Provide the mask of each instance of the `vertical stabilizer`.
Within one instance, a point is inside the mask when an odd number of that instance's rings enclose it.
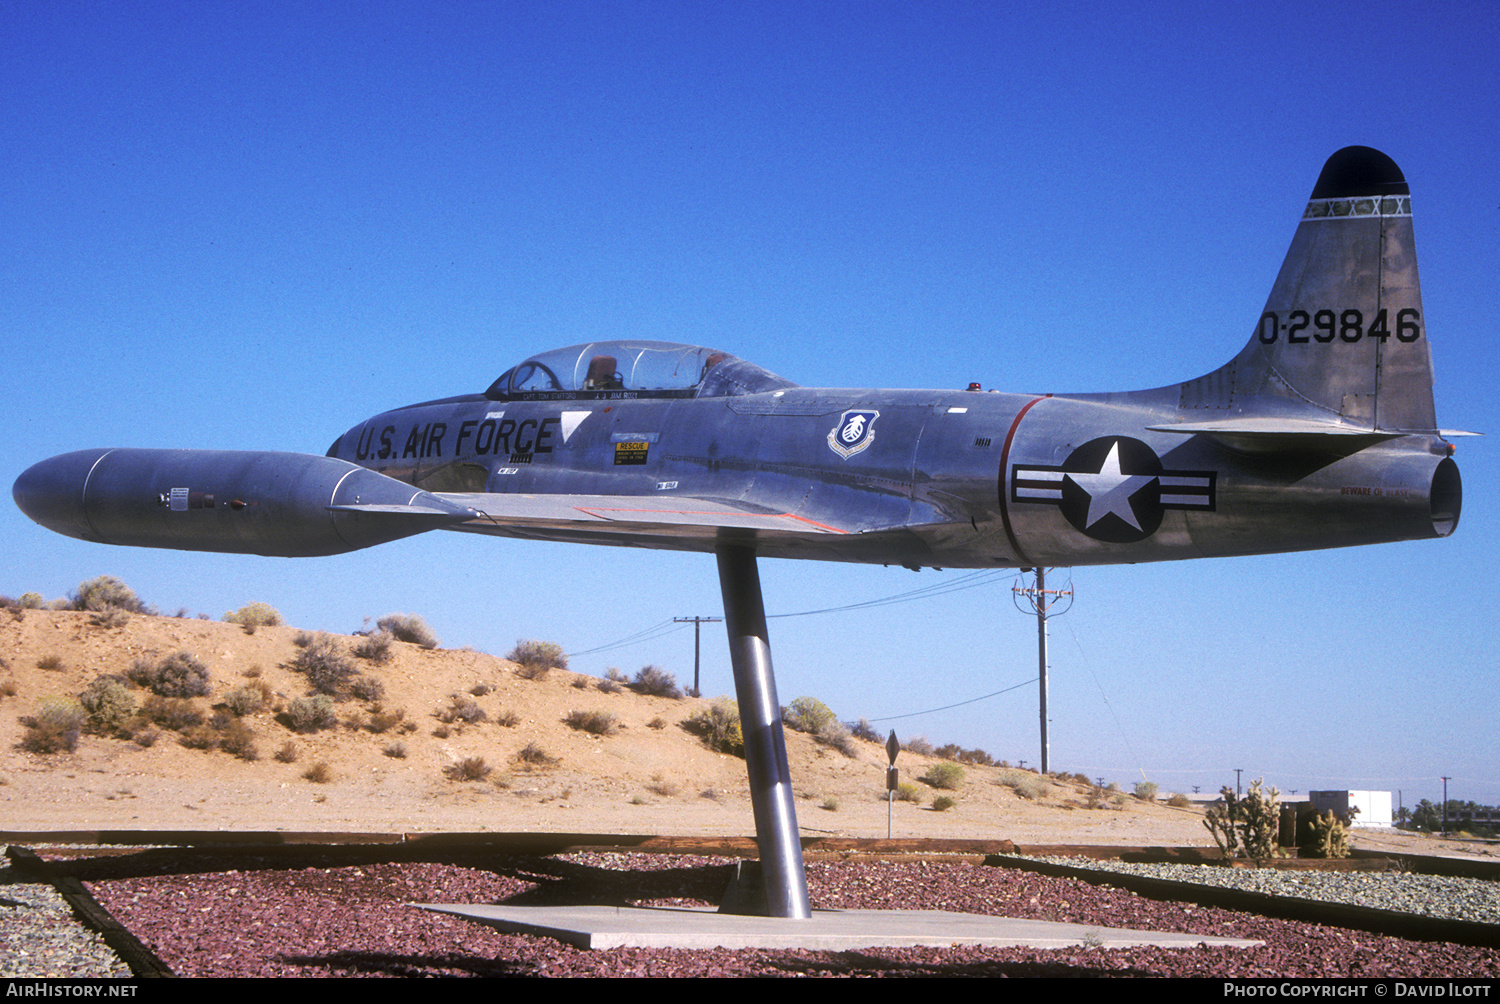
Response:
[[[1433,433],[1436,429],[1430,356],[1415,257],[1409,188],[1398,166],[1384,153],[1356,145],[1336,152],[1325,164],[1263,312],[1247,346],[1228,366],[1180,387],[1183,414],[1201,420],[1258,418],[1312,420],[1372,431]]]

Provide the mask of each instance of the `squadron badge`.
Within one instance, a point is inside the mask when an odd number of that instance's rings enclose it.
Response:
[[[1144,442],[1127,437],[1101,437],[1073,449],[1062,466],[1012,466],[1012,501],[1056,504],[1071,525],[1089,537],[1112,543],[1131,543],[1145,539],[1158,530],[1166,509],[1209,511],[1216,510],[1216,471],[1165,470],[1157,454]]]
[[[875,437],[873,426],[880,413],[875,410],[852,410],[844,412],[835,428],[829,432],[827,439],[828,447],[845,460],[865,450],[872,444]]]

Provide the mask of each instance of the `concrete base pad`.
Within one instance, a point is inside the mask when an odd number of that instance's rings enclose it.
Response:
[[[720,914],[709,908],[670,908],[597,906],[521,907],[480,904],[413,904],[423,909],[452,914],[511,933],[547,936],[586,950],[618,947],[847,950],[882,947],[969,945],[1042,948],[1224,945],[1250,948],[1263,942],[1188,934],[1125,930],[1064,923],[929,911],[864,910],[814,910],[811,920],[799,920]]]

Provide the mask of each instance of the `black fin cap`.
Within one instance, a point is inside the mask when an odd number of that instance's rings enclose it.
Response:
[[[1409,187],[1400,169],[1390,157],[1374,149],[1361,146],[1350,146],[1336,152],[1327,160],[1311,195],[1312,199],[1348,198],[1366,196],[1409,195]]]

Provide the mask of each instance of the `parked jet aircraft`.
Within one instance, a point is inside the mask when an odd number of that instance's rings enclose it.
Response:
[[[1353,146],[1327,160],[1266,305],[1242,350],[1221,369],[1184,383],[1129,393],[1021,394],[966,390],[807,389],[721,350],[649,341],[596,342],[530,355],[483,391],[383,412],[347,430],[323,455],[94,448],[45,460],[23,473],[14,486],[15,501],[33,520],[62,534],[103,543],[292,556],[340,553],[438,528],[521,538],[718,552],[726,600],[753,599],[730,637],[764,636],[754,556],[946,567],[1081,565],[1266,553],[1448,536],[1459,521],[1462,484],[1447,436],[1435,423],[1427,326],[1419,291],[1408,185],[1389,156]],[[757,700],[775,710],[774,686]]]
[[[94,449],[43,461],[16,481],[14,499],[32,519],[63,534],[107,543],[282,555],[334,554],[435,528],[550,540],[709,551],[726,542],[743,543],[764,556],[949,567],[1079,565],[1287,551],[1449,535],[1459,519],[1460,475],[1434,419],[1430,357],[1413,247],[1409,189],[1395,163],[1376,151],[1353,146],[1332,156],[1317,183],[1280,275],[1244,349],[1221,369],[1186,383],[1135,393],[1063,394],[804,388],[722,350],[644,341],[596,342],[532,355],[479,392],[384,412],[349,429],[322,457],[277,453]]]

